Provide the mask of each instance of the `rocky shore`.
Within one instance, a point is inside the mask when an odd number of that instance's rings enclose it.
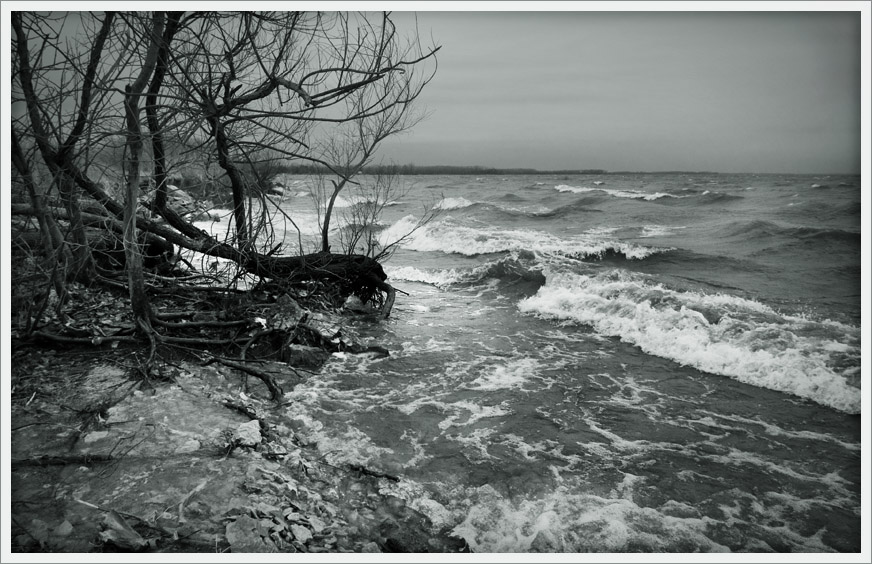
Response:
[[[32,343],[13,348],[12,364],[11,430],[12,552],[206,552],[210,553],[321,552],[350,553],[383,552],[467,552],[466,544],[414,507],[414,494],[401,478],[358,465],[334,466],[324,461],[316,445],[305,443],[305,423],[284,417],[282,400],[275,401],[266,386],[230,365],[196,362],[195,357],[162,360],[160,380],[131,377],[130,360],[142,351],[129,345],[92,347]],[[269,375],[280,389],[288,390],[305,378],[316,377],[320,364],[332,353],[323,347],[297,347],[282,361],[260,363],[260,372]],[[319,315],[321,326],[336,328],[342,317]],[[356,352],[377,355],[389,352],[358,347]]]

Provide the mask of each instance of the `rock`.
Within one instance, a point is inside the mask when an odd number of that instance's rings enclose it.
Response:
[[[296,540],[303,544],[311,540],[313,536],[311,531],[306,527],[301,525],[295,524],[291,524],[290,528]]]
[[[63,537],[69,536],[73,530],[73,526],[68,520],[64,520],[60,525],[55,528],[54,533],[55,535]]]
[[[256,520],[246,515],[241,515],[234,521],[228,524],[225,529],[225,535],[233,553],[253,553],[278,552],[274,543],[263,538],[260,533],[259,521]]]
[[[561,552],[563,549],[562,544],[558,538],[554,534],[547,530],[540,530],[532,542],[530,548],[531,552],[544,553]]]
[[[247,447],[253,447],[260,443],[262,440],[259,421],[255,420],[248,421],[250,422],[240,424],[234,431],[232,437],[235,445]]]
[[[344,308],[347,310],[358,313],[372,313],[375,309],[370,306],[363,303],[360,298],[354,295],[349,296],[344,305]]]
[[[83,437],[83,442],[87,444],[91,443],[96,442],[108,436],[109,435],[108,431],[94,431],[89,433]]]
[[[315,534],[320,533],[326,528],[326,524],[322,520],[315,516],[309,516],[308,519],[311,527]]]
[[[295,344],[287,344],[282,351],[282,361],[293,367],[314,370],[320,369],[330,356],[330,352],[320,348]]]
[[[283,294],[276,299],[276,303],[269,317],[269,326],[281,330],[291,330],[296,327],[306,312],[295,300],[286,294]]]
[[[181,445],[175,449],[175,454],[182,454],[191,453],[196,451],[200,449],[201,445],[199,441],[195,439],[191,438]]]
[[[193,197],[185,191],[173,185],[167,185],[167,202],[170,207],[182,215],[194,212],[195,211],[196,203]]]
[[[104,517],[103,525],[106,529],[99,533],[99,538],[106,543],[112,544],[121,549],[130,551],[134,551],[142,549],[149,543],[138,533],[114,510],[110,510]]]
[[[323,314],[319,313],[310,313],[301,324],[317,335],[325,342],[338,342],[341,335],[341,330],[334,320]]]

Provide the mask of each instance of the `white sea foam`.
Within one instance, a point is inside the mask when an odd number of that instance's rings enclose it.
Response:
[[[440,287],[455,283],[461,279],[462,274],[455,269],[438,270],[427,270],[409,266],[397,267],[386,266],[385,270],[390,280],[403,280],[413,282],[420,282]]]
[[[528,229],[501,229],[490,227],[472,227],[447,219],[424,226],[405,238],[399,246],[403,248],[421,252],[438,252],[459,254],[469,256],[502,252],[528,250],[537,252],[582,257],[602,256],[610,251],[622,254],[629,259],[642,259],[668,249],[650,247],[613,240],[598,238],[592,235],[562,238],[546,232]],[[412,216],[407,216],[399,220],[379,234],[379,242],[384,246],[399,239],[412,230],[417,220]]]
[[[566,185],[559,185],[554,188],[561,192],[581,193],[592,192],[602,192],[618,198],[642,199],[650,201],[665,197],[679,197],[668,193],[659,192],[651,193],[632,190],[617,190],[598,187],[594,188],[586,187],[578,187]]]
[[[536,374],[538,367],[538,360],[527,358],[522,358],[504,365],[500,365],[488,368],[488,371],[471,382],[468,387],[475,390],[495,390],[502,389],[521,388],[531,375]]]
[[[639,236],[641,238],[647,238],[667,236],[672,235],[674,230],[684,229],[687,227],[681,226],[674,226],[652,225],[646,225],[642,227],[642,231]]]
[[[462,197],[451,197],[440,200],[435,207],[436,209],[447,210],[461,209],[472,205],[475,203]]]
[[[634,503],[629,492],[614,498],[575,493],[561,488],[542,498],[513,501],[504,498],[488,485],[469,491],[470,506],[466,511],[464,520],[453,529],[452,533],[465,539],[473,551],[478,553],[533,552],[557,553],[562,552],[623,552],[642,550],[648,552],[687,552],[690,546],[700,552],[726,552],[727,548],[709,539],[707,520],[696,517],[679,517]]]
[[[659,285],[650,285],[637,275],[613,272],[595,277],[572,274],[547,275],[547,282],[535,295],[520,302],[519,309],[525,313],[590,325],[598,332],[639,346],[643,351],[712,373],[732,377],[745,383],[793,394],[850,413],[860,413],[860,394],[858,389],[849,385],[845,377],[846,370],[833,368],[834,355],[845,356],[844,345],[859,359],[859,328],[826,321],[816,322],[794,316],[782,316],[761,303],[732,296],[676,292]],[[832,353],[834,343],[840,343],[840,352]]]
[[[444,430],[452,426],[462,426],[469,425],[483,418],[500,417],[512,414],[512,411],[502,405],[496,405],[492,406],[482,405],[466,400],[463,400],[445,405],[454,412],[438,424],[439,428]]]
[[[766,434],[773,436],[783,436],[791,438],[831,444],[837,444],[846,449],[853,451],[860,451],[860,443],[844,441],[834,435],[804,430],[785,429],[769,422],[758,419],[751,419],[737,415],[717,413],[706,411],[699,411],[709,416],[707,424],[731,431],[743,429],[748,425],[760,426]],[[740,425],[730,426],[716,422],[717,419],[735,422]]]
[[[349,424],[344,433],[338,434],[334,432],[321,432],[313,433],[310,437],[315,438],[320,451],[326,453],[325,458],[332,464],[355,463],[361,463],[365,464],[373,460],[378,460],[388,454],[394,453],[391,449],[377,446],[372,441],[365,433]]]
[[[595,236],[602,236],[609,235],[621,229],[621,227],[607,226],[602,226],[598,227],[594,227],[586,230],[584,234]]]

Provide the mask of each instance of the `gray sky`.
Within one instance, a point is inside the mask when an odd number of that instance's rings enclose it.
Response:
[[[508,12],[418,11],[420,33],[441,45],[437,75],[418,100],[432,115],[412,131],[382,146],[382,156],[397,163],[473,165],[546,169],[679,170],[733,172],[860,173],[860,12],[628,12],[542,11]],[[411,21],[409,12],[394,12],[399,25]],[[476,9],[498,9],[499,3],[476,3]],[[566,3],[567,9],[577,9],[580,3]]]

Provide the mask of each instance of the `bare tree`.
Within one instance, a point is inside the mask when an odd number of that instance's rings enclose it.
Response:
[[[389,14],[266,12],[45,13],[13,12],[14,57],[13,103],[22,110],[14,115],[19,179],[34,186],[31,210],[46,219],[48,210],[70,227],[65,243],[74,257],[68,270],[83,278],[93,277],[86,226],[100,225],[106,232],[123,233],[124,261],[132,307],[141,330],[151,335],[149,306],[142,284],[142,245],[150,241],[162,252],[178,247],[231,261],[244,273],[289,284],[316,277],[336,285],[339,294],[367,289],[386,292],[389,288],[375,255],[332,254],[327,236],[336,196],[372,161],[381,141],[414,125],[420,119],[411,106],[435,72],[436,47],[423,48],[415,37],[401,38]],[[282,255],[270,216],[264,172],[291,161],[313,163],[336,177],[326,205],[320,253],[306,254],[302,247]],[[195,226],[168,203],[168,178],[172,171],[189,162],[215,163],[217,183],[225,185],[232,199],[233,237],[221,242]],[[65,207],[63,213],[40,199],[33,178],[45,170]],[[147,208],[160,219],[152,219],[139,206],[141,182],[147,178],[151,198]],[[41,220],[42,230],[53,231],[49,223]],[[58,250],[55,230],[51,248]]]
[[[80,214],[78,192],[75,180],[76,168],[73,163],[87,128],[92,124],[92,98],[98,67],[112,24],[113,14],[107,12],[93,38],[93,42],[87,52],[75,52],[61,47],[60,28],[52,18],[32,17],[25,18],[21,12],[13,12],[12,17],[20,98],[24,102],[29,120],[21,131],[33,131],[32,141],[38,148],[43,162],[59,191],[70,218],[74,258],[66,274],[75,277],[88,277],[91,269],[91,258]],[[33,63],[31,59],[31,43],[39,46]],[[74,68],[73,77],[68,77],[64,63]],[[67,104],[68,96],[77,101],[74,109]],[[88,67],[81,69],[81,62],[86,62]]]
[[[151,37],[147,49],[145,60],[134,82],[125,86],[124,100],[127,140],[126,147],[127,158],[126,162],[127,174],[124,204],[123,231],[123,244],[128,276],[129,294],[135,321],[146,335],[153,338],[151,323],[152,313],[144,286],[142,254],[139,249],[136,222],[139,197],[140,171],[140,161],[143,143],[141,129],[139,100],[156,66],[165,23],[164,12],[155,12],[149,27]]]
[[[396,203],[407,195],[410,189],[402,183],[396,166],[381,166],[375,174],[363,176],[355,185],[356,190],[351,205],[342,209],[339,215],[340,225],[338,235],[343,252],[349,254],[361,253],[378,261],[388,260],[400,244],[422,227],[433,221],[443,210],[438,205],[438,200],[423,203],[421,214],[407,232],[400,234],[395,240],[386,240],[381,236],[383,215],[387,207]],[[317,190],[313,194],[316,200],[324,200],[324,193]]]

